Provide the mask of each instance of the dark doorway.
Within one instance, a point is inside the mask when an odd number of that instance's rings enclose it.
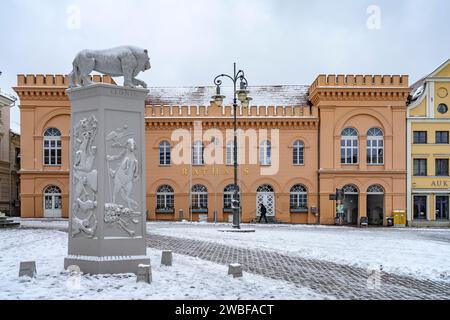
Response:
[[[436,196],[436,220],[449,220],[449,196]]]
[[[367,213],[368,221],[369,225],[374,226],[382,226],[384,218],[384,188],[378,185],[374,185],[369,188],[367,192]]]
[[[344,204],[345,220],[346,225],[358,225],[359,209],[359,191],[354,185],[348,185],[343,188],[344,190],[345,196],[343,204]]]
[[[414,196],[414,220],[426,220],[428,219],[427,210],[427,203],[428,199],[427,196]]]

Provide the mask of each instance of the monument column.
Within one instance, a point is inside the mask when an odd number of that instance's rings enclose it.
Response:
[[[71,101],[71,134],[70,195],[69,254],[65,261],[65,267],[78,266],[83,273],[97,274],[137,273],[139,264],[151,264],[146,254],[146,203],[145,194],[146,188],[144,118],[145,100],[148,93],[147,89],[128,88],[100,83],[67,90],[68,97]]]

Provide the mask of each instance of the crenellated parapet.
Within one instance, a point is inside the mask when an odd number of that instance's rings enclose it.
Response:
[[[146,105],[146,117],[151,118],[155,118],[168,117],[172,118],[181,117],[192,117],[197,119],[200,117],[207,117],[211,118],[218,117],[233,117],[233,106],[228,106],[218,107],[213,104],[209,106],[171,106],[167,105],[163,106],[159,105]],[[308,118],[317,116],[316,108],[308,106],[251,106],[243,108],[238,108],[237,117],[268,118],[272,117],[277,118],[302,117]]]
[[[234,123],[233,108],[232,106],[217,107],[213,102],[210,106],[172,106],[146,105],[146,126],[147,130],[156,129],[165,129],[177,127],[185,128],[193,126],[194,122],[201,121],[204,128],[232,128]],[[295,129],[300,127],[305,128],[316,129],[319,123],[318,108],[314,106],[250,106],[245,108],[238,108],[237,120],[239,128],[251,128],[282,127]]]
[[[19,96],[21,100],[67,100],[66,92],[65,92],[69,85],[69,76],[60,74],[56,75],[28,74],[28,75],[21,74],[17,76],[17,85],[14,89]],[[92,75],[91,78],[93,82],[102,83],[115,84],[114,80],[109,76]]]
[[[409,77],[405,75],[319,75],[310,87],[309,94],[310,101],[315,105],[324,100],[341,100],[345,101],[357,99],[364,100],[383,100],[406,101],[409,95]]]
[[[30,74],[26,75],[20,74],[17,78],[17,86],[20,87],[68,87],[70,82],[69,75],[44,75],[40,74],[36,75]],[[114,80],[109,76],[104,75],[104,76],[97,75],[93,75],[91,78],[93,82],[102,83],[115,84]]]
[[[311,86],[310,90],[312,91],[318,87],[348,87],[367,87],[367,88],[379,86],[380,87],[387,87],[391,86],[402,87],[408,87],[409,76],[405,75],[399,75],[333,75],[319,75]]]

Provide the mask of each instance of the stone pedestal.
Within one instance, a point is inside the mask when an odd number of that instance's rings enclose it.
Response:
[[[144,119],[145,103],[148,91],[144,89],[125,88],[106,84],[96,84],[86,87],[69,89],[67,93],[71,102],[71,138],[69,250],[64,267],[78,266],[83,273],[98,274],[137,273],[140,264],[150,265],[150,260],[146,255],[146,216],[145,193],[146,188]]]

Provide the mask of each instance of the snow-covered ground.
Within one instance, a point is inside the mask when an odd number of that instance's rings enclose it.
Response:
[[[242,299],[262,300],[279,299],[332,299],[332,297],[319,295],[308,289],[299,287],[283,281],[277,281],[254,275],[245,273],[243,278],[235,279],[227,275],[227,267],[210,263],[196,259],[178,255],[174,255],[174,267],[160,267],[161,252],[153,250],[147,250],[152,262],[153,283],[149,285],[144,283],[136,283],[136,277],[131,274],[108,276],[72,276],[63,269],[63,260],[67,253],[67,233],[49,229],[55,227],[67,228],[67,222],[22,221],[22,225],[28,227],[39,227],[39,229],[22,229],[0,230],[0,300],[23,299],[37,300],[70,299],[87,299],[91,300],[114,299],[149,299],[153,300],[174,299],[186,300],[197,299],[237,300]],[[38,276],[33,279],[18,277],[20,261],[36,261]]]
[[[365,268],[383,265],[383,271],[421,278],[450,282],[450,229],[408,229],[376,228],[364,229],[321,226],[259,225],[244,225],[244,228],[251,228],[256,229],[256,233],[219,233],[219,229],[230,228],[230,225],[222,224],[217,225],[197,223],[155,223],[147,223],[147,230],[152,233],[177,237],[210,241],[217,243],[233,246],[275,251],[290,255],[333,262],[341,264],[357,266]]]

